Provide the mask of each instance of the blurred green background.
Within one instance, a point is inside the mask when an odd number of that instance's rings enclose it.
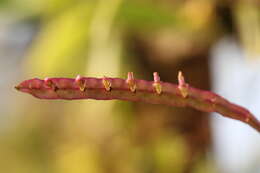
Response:
[[[259,53],[260,33],[260,20],[259,1],[240,0],[238,1],[220,0],[60,0],[0,0],[0,70],[1,74],[0,131],[0,172],[11,173],[171,173],[215,173],[222,169],[215,164],[212,154],[212,132],[209,116],[203,113],[187,108],[175,108],[159,105],[152,105],[141,103],[132,103],[120,101],[98,101],[92,100],[70,101],[58,101],[39,100],[18,92],[12,87],[23,80],[35,77],[74,77],[78,74],[85,76],[99,77],[108,76],[125,78],[128,71],[133,71],[136,77],[152,81],[152,72],[158,71],[163,81],[176,82],[177,71],[182,70],[190,84],[198,88],[211,89],[211,82],[209,62],[211,48],[221,38],[228,35],[234,37],[246,51],[249,56]]]

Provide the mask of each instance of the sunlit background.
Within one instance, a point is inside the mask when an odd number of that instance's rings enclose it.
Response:
[[[0,172],[5,173],[202,173],[260,173],[260,135],[253,129],[239,121],[231,120],[217,114],[210,115],[188,108],[181,108],[120,101],[106,101],[84,100],[78,101],[40,100],[16,91],[13,87],[23,80],[38,77],[74,77],[79,74],[83,76],[101,77],[106,76],[125,78],[128,71],[134,71],[135,77],[152,81],[152,72],[158,71],[163,81],[176,83],[177,70],[182,70],[188,83],[195,87],[215,91],[233,102],[245,106],[260,119],[260,2],[255,0],[130,0],[0,0]]]

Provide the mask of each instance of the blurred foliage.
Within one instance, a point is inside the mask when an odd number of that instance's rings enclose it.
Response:
[[[67,75],[76,71],[78,73],[82,73],[85,66],[85,59],[82,55],[87,48],[87,44],[90,20],[93,9],[89,5],[89,3],[82,3],[73,7],[58,15],[54,18],[49,20],[44,20],[43,25],[40,32],[37,36],[33,42],[32,46],[27,57],[29,62],[27,63],[25,69],[29,69],[30,73],[35,72],[33,75],[37,74],[42,76],[51,75]]]
[[[234,12],[234,16],[236,16],[236,22],[240,33],[240,37],[242,44],[246,51],[247,57],[256,58],[259,56],[260,48],[260,20],[259,3],[249,3],[245,1],[244,2],[242,1],[243,2],[236,4]]]
[[[128,33],[141,33],[146,37],[152,38],[156,35],[162,35],[167,31],[166,38],[170,35],[177,35],[176,44],[189,43],[197,45],[208,45],[216,38],[221,29],[216,27],[218,23],[215,11],[217,2],[212,0],[169,1],[105,0],[94,1],[78,0],[11,0],[7,1],[1,0],[0,5],[4,4],[4,13],[10,14],[22,22],[35,18],[32,25],[37,25],[39,29],[33,39],[22,61],[23,75],[27,78],[32,77],[61,76],[74,77],[78,74],[96,76],[106,75],[113,76],[122,76],[132,69],[138,68],[134,61],[129,59],[133,56],[128,50],[124,39]],[[79,173],[86,172],[97,173],[108,172],[133,173],[158,172],[162,173],[177,172],[184,172],[188,160],[186,143],[182,135],[175,132],[160,131],[158,135],[144,143],[139,142],[137,120],[131,103],[97,101],[76,101],[72,102],[35,100],[24,95],[18,95],[23,98],[15,101],[15,110],[13,114],[17,114],[15,127],[1,136],[0,147],[0,167],[3,172],[36,173],[44,172],[65,173]],[[259,8],[251,5],[246,5],[242,1],[234,9],[237,19],[242,39],[247,46],[252,40],[257,42],[257,51],[259,47],[258,40],[253,40],[256,33],[259,39]],[[200,160],[192,172],[214,172],[214,166],[208,161]],[[254,28],[255,34],[248,31],[247,24]],[[194,51],[184,46],[184,52]],[[122,62],[133,62],[131,64]],[[156,39],[151,41],[156,43]]]
[[[180,19],[178,19],[176,15],[178,7],[174,7],[177,9],[169,9],[163,8],[154,3],[146,3],[141,1],[137,1],[133,0],[135,1],[124,1],[121,6],[118,13],[118,22],[122,23],[126,28],[132,28],[145,31],[152,31],[157,30],[164,27],[174,26],[176,27],[181,23]]]

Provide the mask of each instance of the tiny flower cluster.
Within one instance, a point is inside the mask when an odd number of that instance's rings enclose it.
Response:
[[[75,79],[69,78],[46,78],[43,80],[36,78],[24,81],[15,87],[18,90],[22,92],[28,93],[40,99],[63,99],[67,100],[86,99],[107,100],[111,100],[113,99],[148,103],[153,104],[161,104],[180,107],[191,107],[204,112],[217,112],[227,117],[245,122],[260,132],[260,122],[246,109],[230,102],[215,93],[194,88],[187,84],[181,72],[178,75],[178,85],[161,81],[158,72],[153,73],[154,80],[150,81],[135,79],[133,72],[129,72],[126,79],[105,77],[101,78],[81,77],[79,74]]]

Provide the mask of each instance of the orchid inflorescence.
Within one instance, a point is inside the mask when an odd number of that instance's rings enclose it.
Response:
[[[133,72],[129,72],[126,79],[105,77],[101,78],[81,77],[79,74],[75,79],[69,78],[46,78],[43,80],[36,78],[24,81],[15,87],[18,90],[32,95],[40,99],[63,99],[68,100],[85,99],[108,100],[116,99],[121,100],[140,102],[155,104],[161,104],[180,107],[191,107],[204,112],[218,112],[224,116],[244,122],[248,124],[259,132],[260,132],[260,123],[247,109],[232,103],[220,96],[212,92],[198,89],[192,87],[187,84],[181,72],[178,75],[178,85],[161,81],[158,72],[153,72],[154,81],[139,80],[134,78]]]

